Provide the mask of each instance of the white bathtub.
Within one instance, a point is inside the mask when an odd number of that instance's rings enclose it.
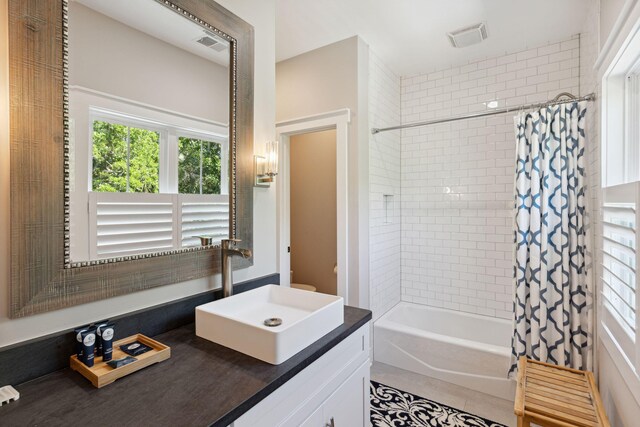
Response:
[[[505,399],[514,400],[515,382],[506,378],[510,362],[510,346],[512,331],[511,321],[404,302],[397,305],[374,323],[374,360]]]

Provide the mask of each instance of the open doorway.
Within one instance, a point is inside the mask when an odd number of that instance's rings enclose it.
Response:
[[[340,110],[278,123],[276,127],[278,140],[280,144],[279,154],[278,195],[278,261],[281,286],[289,286],[293,277],[293,283],[307,284],[316,287],[317,292],[326,292],[343,297],[345,304],[349,304],[349,267],[348,258],[351,249],[348,238],[348,165],[347,154],[350,113],[348,109]],[[311,187],[301,190],[303,197],[299,205],[292,208],[291,192],[296,190],[296,183],[327,181],[321,184],[333,185],[335,192],[332,197],[335,202],[333,209],[335,222],[327,221],[333,230],[332,235],[322,241],[318,238],[309,236],[314,226],[297,225],[298,217],[310,216],[317,219],[316,213],[304,213],[304,209],[314,205],[315,200],[308,201],[312,196],[318,196],[318,190]],[[318,166],[315,161],[318,157],[327,155],[319,153],[301,153],[312,163],[308,166],[304,166],[305,162],[296,160],[293,169],[300,167],[314,171],[308,175],[312,178],[297,179],[292,189],[292,157],[291,147],[297,142],[301,144],[293,148],[293,155],[297,156],[297,148],[307,151],[303,140],[320,138],[332,135],[330,143],[333,147],[333,156],[334,168]],[[309,264],[319,264],[321,272],[317,277],[305,272],[306,266],[294,268],[291,262]],[[324,248],[332,244],[336,251],[316,249],[321,242]],[[310,249],[306,256],[300,248],[308,245]],[[326,220],[324,216],[314,221],[319,222]],[[328,212],[326,207],[321,211]]]
[[[330,129],[291,136],[289,144],[290,174],[290,243],[291,287],[337,295],[337,227],[336,172],[336,129]]]

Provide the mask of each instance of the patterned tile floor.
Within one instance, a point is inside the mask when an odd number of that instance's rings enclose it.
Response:
[[[450,406],[509,426],[516,426],[516,419],[513,410],[513,402],[498,398],[459,386],[380,363],[374,362],[371,369],[371,379],[375,381]]]

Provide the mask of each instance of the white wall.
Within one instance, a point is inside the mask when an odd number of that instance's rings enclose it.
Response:
[[[612,30],[626,3],[630,3],[630,0],[599,0],[596,8],[595,9],[599,16],[597,21],[590,21],[593,22],[599,22],[599,34],[599,42],[598,46],[601,47],[605,44]],[[585,27],[584,30],[591,32],[590,28]],[[590,6],[591,9],[594,9]]]
[[[513,114],[503,114],[490,117],[404,130],[402,136],[402,300],[507,319],[512,318],[512,290],[514,134]],[[577,36],[571,39],[431,73],[402,78],[402,122],[407,123],[485,110],[484,101],[501,100],[500,106],[546,101],[564,90],[577,95],[579,88],[579,40]]]
[[[76,85],[176,112],[225,124],[229,122],[228,105],[228,68],[146,34],[76,2],[71,2],[69,6],[69,46],[70,52],[69,73],[70,85]],[[187,19],[177,15],[175,19]]]
[[[348,257],[349,269],[349,304],[364,307],[369,306],[368,281],[369,271],[368,224],[369,220],[368,201],[368,119],[367,115],[368,67],[368,46],[358,37],[353,37],[277,63],[276,79],[277,97],[277,122],[349,108],[353,117],[349,126],[348,159],[348,212],[350,253]]]
[[[395,305],[400,302],[401,260],[401,220],[400,211],[401,191],[400,130],[369,135],[369,176],[370,186],[369,190],[370,276],[370,306],[375,320]],[[399,124],[401,119],[400,109],[401,97],[401,80],[374,52],[370,50],[369,63],[369,127],[382,128]],[[385,207],[384,195],[393,197]]]
[[[0,302],[0,347],[66,329],[98,319],[110,317],[159,304],[219,287],[219,276],[171,285],[25,318],[12,320],[8,318],[9,282],[9,174],[8,109],[7,0],[0,0],[0,83],[2,87],[0,91]],[[264,151],[264,141],[275,138],[275,0],[264,0],[257,2],[250,0],[218,0],[219,3],[245,20],[255,27],[255,54],[254,121],[255,149],[257,153]],[[235,272],[234,280],[241,281],[274,273],[277,269],[276,262],[275,186],[268,189],[255,189],[254,194],[254,266]]]
[[[632,392],[628,387],[622,374],[616,366],[610,354],[601,346],[598,355],[599,378],[598,383],[599,391],[609,420],[612,427],[636,427],[640,418],[640,406]]]

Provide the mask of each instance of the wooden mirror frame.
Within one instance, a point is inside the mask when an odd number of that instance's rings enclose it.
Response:
[[[67,0],[9,0],[9,46],[11,258],[10,317],[17,318],[207,276],[220,272],[220,250],[216,248],[203,248],[86,263],[72,263],[69,256],[69,219],[68,68],[68,39]],[[252,26],[211,0],[148,0],[158,2],[201,25],[222,32],[230,42],[230,144],[231,150],[230,163],[230,236],[243,240],[242,247],[253,249],[253,117],[254,31]],[[236,269],[252,265],[253,260],[236,258],[233,263]]]

